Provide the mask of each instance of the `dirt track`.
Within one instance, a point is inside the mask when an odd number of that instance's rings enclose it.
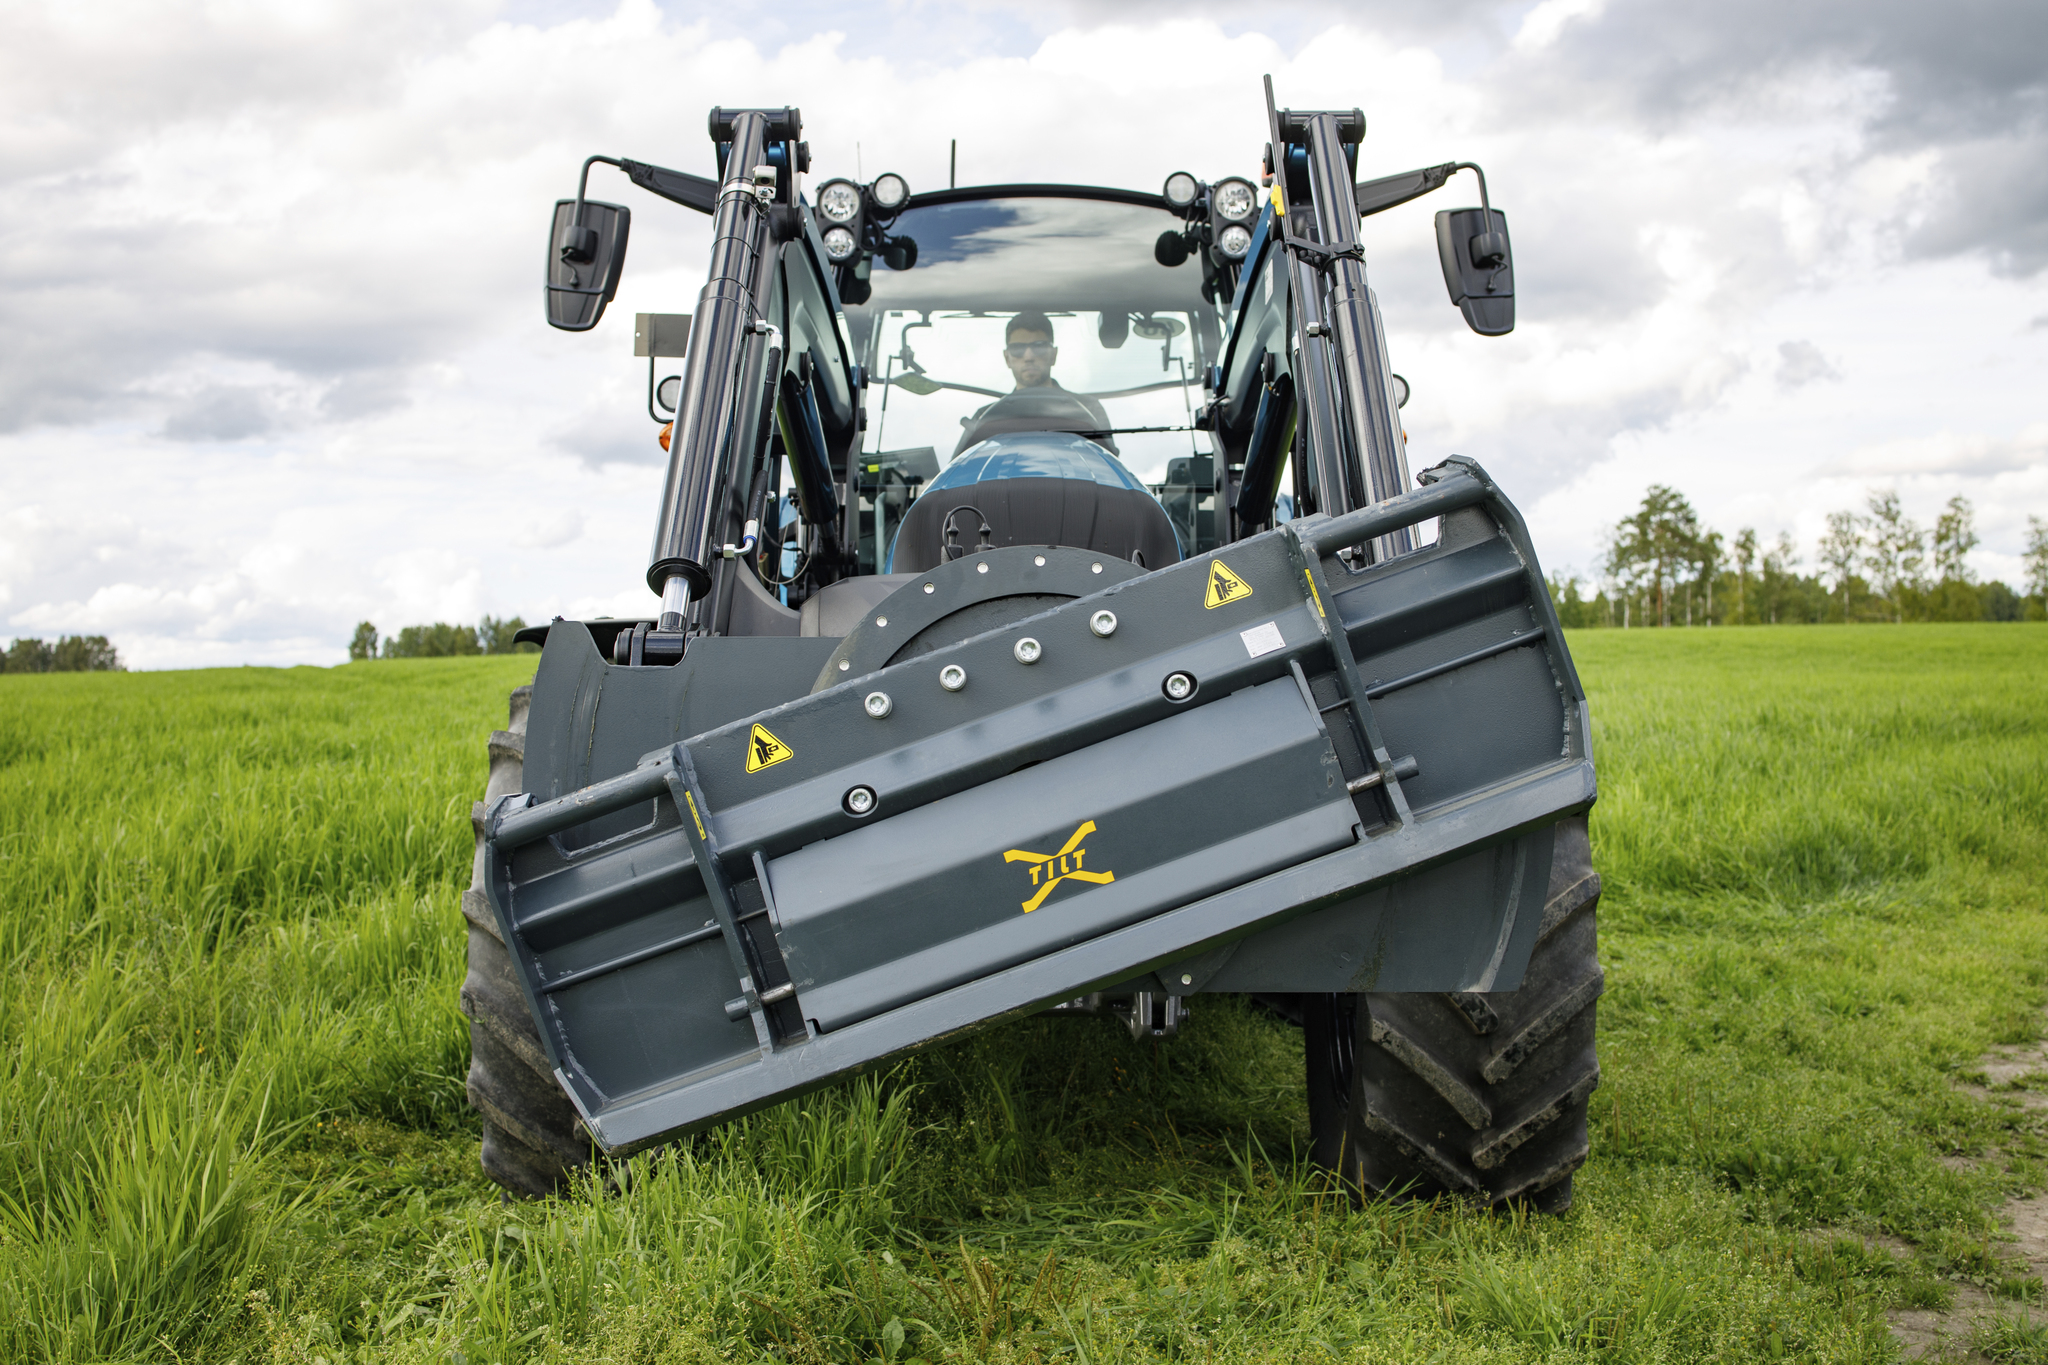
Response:
[[[1947,1309],[1894,1309],[1887,1315],[1906,1360],[1979,1362],[1991,1359],[1970,1347],[1973,1330],[1999,1313],[2012,1314],[2018,1305],[1995,1299],[1974,1284],[1956,1284],[1953,1304]],[[1966,1092],[1988,1101],[1996,1094],[2016,1101],[2027,1110],[2048,1113],[2048,1090],[2002,1088],[2027,1076],[2048,1077],[2048,1040],[2032,1044],[1995,1048],[1981,1059],[1980,1069],[1987,1084],[1965,1084]],[[2009,1248],[2015,1271],[2048,1284],[2048,1194],[2008,1200],[2000,1212],[2014,1243]],[[2048,1316],[2037,1306],[2029,1312],[2037,1322]]]

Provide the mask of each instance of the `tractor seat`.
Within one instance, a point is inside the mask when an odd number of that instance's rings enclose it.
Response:
[[[1034,431],[1009,433],[984,440],[957,456],[911,504],[890,551],[890,573],[923,573],[945,561],[948,519],[956,532],[957,554],[971,553],[980,546],[1059,545],[1091,551],[1155,569],[1179,562],[1183,555],[1171,519],[1138,479],[1097,443],[1068,433]]]

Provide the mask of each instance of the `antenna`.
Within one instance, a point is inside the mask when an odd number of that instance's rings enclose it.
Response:
[[[957,187],[957,139],[953,139],[950,145],[949,168],[949,189]]]
[[[1268,147],[1273,183],[1278,188],[1279,200],[1276,206],[1279,212],[1274,225],[1282,241],[1291,240],[1294,235],[1285,212],[1286,202],[1289,197],[1287,169],[1288,149],[1284,141],[1270,73],[1263,76],[1265,102],[1271,140]]]
[[[1272,160],[1272,172],[1285,191],[1284,167],[1286,150],[1282,137],[1280,122],[1277,111],[1272,79],[1269,73],[1263,76],[1265,101],[1271,141],[1269,147]]]

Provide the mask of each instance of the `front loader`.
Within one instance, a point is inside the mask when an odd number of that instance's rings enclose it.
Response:
[[[1440,1194],[1562,1208],[1585,1150],[1598,970],[1585,816],[1596,796],[1586,705],[1523,520],[1478,462],[1456,456],[1410,480],[1383,330],[1357,235],[1361,217],[1442,186],[1464,162],[1358,183],[1362,113],[1275,109],[1268,83],[1268,148],[1261,178],[1169,176],[1161,193],[1027,183],[913,193],[899,176],[803,186],[809,158],[796,109],[712,110],[716,179],[605,157],[641,187],[713,218],[710,272],[693,316],[642,315],[635,340],[670,457],[646,582],[661,606],[645,620],[552,621],[480,807],[465,1011],[474,1023],[469,1095],[484,1117],[484,1167],[507,1188],[539,1195],[596,1149],[619,1155],[672,1140],[998,1021],[1036,1011],[1115,1016],[1139,1035],[1172,1035],[1202,993],[1243,992],[1305,1028],[1314,1157],[1358,1193]],[[630,215],[580,189],[556,208],[547,265],[548,321],[571,331],[594,327],[620,278]],[[1482,207],[1436,215],[1445,282],[1476,332],[1513,327],[1510,245],[1480,179]],[[682,374],[656,383],[661,358],[681,355]]]

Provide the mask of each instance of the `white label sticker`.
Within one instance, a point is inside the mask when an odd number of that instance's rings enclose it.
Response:
[[[1284,641],[1276,621],[1269,621],[1241,633],[1241,637],[1250,657],[1255,658],[1284,648]]]

